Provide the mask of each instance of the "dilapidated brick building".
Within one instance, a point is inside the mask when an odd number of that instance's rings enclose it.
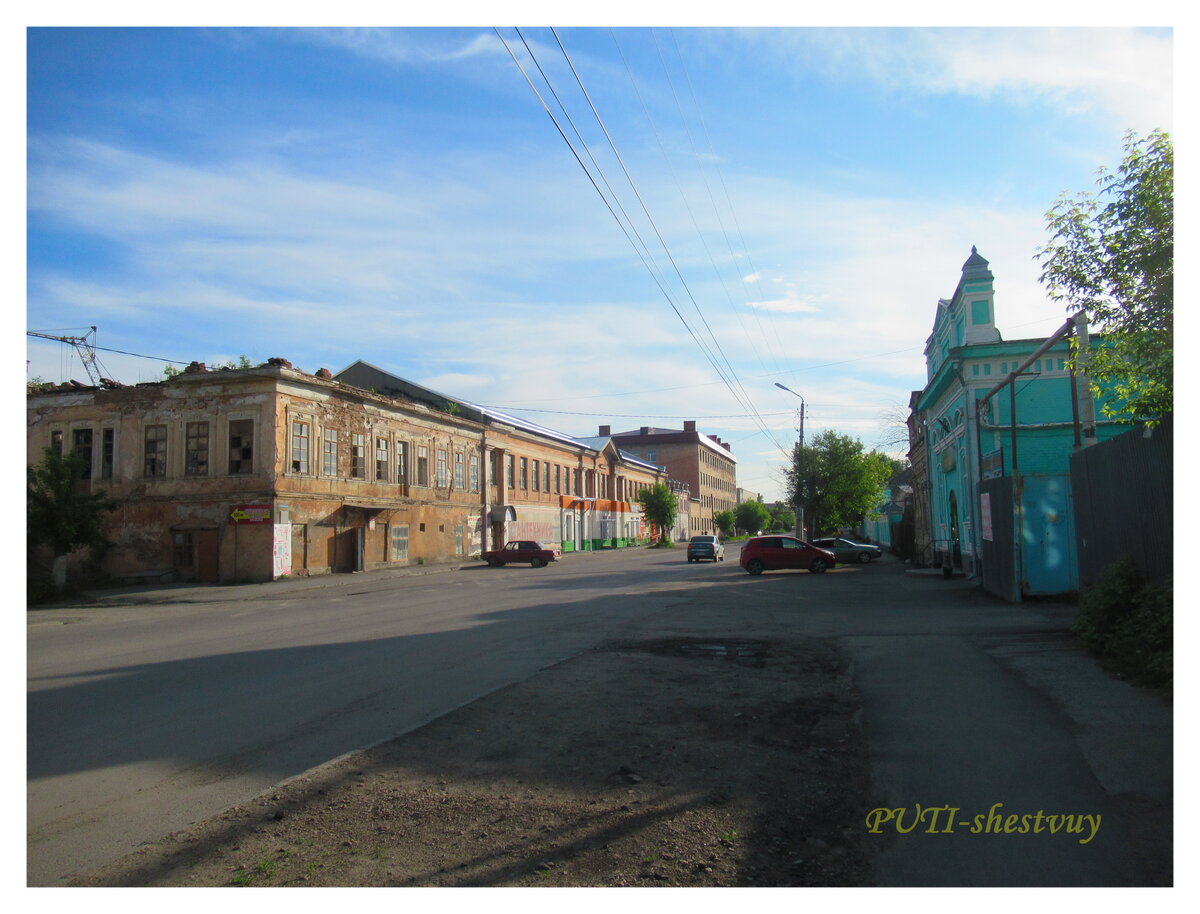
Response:
[[[175,378],[132,386],[86,387],[74,384],[32,390],[28,397],[28,460],[35,463],[46,447],[77,450],[86,460],[84,487],[106,491],[118,504],[109,521],[110,549],[104,570],[113,577],[166,576],[199,581],[242,581],[461,560],[512,537],[538,538],[568,550],[622,545],[648,536],[633,500],[639,488],[667,478],[660,468],[619,453],[615,446],[599,447],[439,394],[358,361],[339,375],[303,373],[281,358],[256,367],[209,371],[196,362]]]

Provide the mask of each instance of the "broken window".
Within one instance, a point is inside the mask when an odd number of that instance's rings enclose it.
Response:
[[[90,479],[92,475],[93,451],[93,430],[88,428],[73,430],[72,441],[73,450],[82,458],[82,479]]]
[[[425,446],[417,446],[417,480],[416,484],[419,486],[429,486],[429,469],[428,448]]]
[[[144,476],[149,477],[161,477],[166,475],[167,439],[167,425],[151,425],[145,427],[144,466]]]
[[[101,454],[101,478],[108,479],[112,478],[114,472],[115,458],[115,429],[105,427],[102,431]]]
[[[408,476],[408,444],[403,441],[397,441],[396,454],[396,483],[403,485],[407,485],[409,481]]]
[[[185,475],[194,476],[208,476],[209,450],[209,424],[206,420],[205,421],[188,422],[186,426]]]
[[[364,434],[358,433],[351,434],[351,478],[361,479],[365,479],[365,438]]]
[[[382,482],[386,482],[389,474],[389,443],[387,437],[377,437],[375,454],[376,458],[376,480]]]
[[[228,425],[230,454],[229,463],[229,474],[234,475],[244,475],[253,473],[253,442],[254,424],[252,418],[242,420],[231,420]]]
[[[291,472],[301,474],[309,474],[310,423],[303,421],[292,421],[291,453]]]

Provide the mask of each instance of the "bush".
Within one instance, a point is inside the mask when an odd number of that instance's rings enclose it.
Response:
[[[1140,570],[1132,560],[1124,559],[1107,567],[1096,582],[1082,594],[1074,630],[1106,666],[1119,674],[1149,685],[1170,687],[1173,679],[1173,595],[1171,581],[1161,585],[1147,585]]]

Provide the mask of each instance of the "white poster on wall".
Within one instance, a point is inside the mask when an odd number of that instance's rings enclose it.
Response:
[[[980,496],[980,522],[982,539],[989,541],[993,541],[991,508],[990,501],[990,493],[982,493]]]
[[[290,575],[292,560],[292,524],[274,524],[273,558],[273,576],[277,578],[286,575]]]

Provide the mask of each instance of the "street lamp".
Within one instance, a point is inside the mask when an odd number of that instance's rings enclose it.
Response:
[[[797,535],[800,539],[804,539],[804,505],[801,487],[802,482],[799,472],[801,467],[797,466],[796,489],[795,498],[796,496]],[[801,400],[799,432],[799,449],[803,452],[804,444],[804,417],[806,404],[802,396],[779,382],[775,382],[775,386],[780,389],[792,394]]]

